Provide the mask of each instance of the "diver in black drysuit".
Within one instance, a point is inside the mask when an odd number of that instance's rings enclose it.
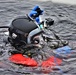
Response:
[[[27,44],[31,44],[32,42],[31,43],[33,36],[34,36],[42,32],[43,30],[42,31],[43,26],[40,22],[40,20],[39,16],[43,14],[43,10],[40,9],[39,6],[35,6],[32,10],[28,15],[19,17],[13,20],[9,29],[10,35],[10,37],[13,36],[13,32],[14,33],[18,36],[20,37],[15,40],[21,39],[21,38],[20,39],[21,35],[23,35],[25,36],[24,38],[25,40],[25,37],[27,38],[27,42],[26,40]],[[24,35],[28,34],[27,36]],[[23,38],[22,39],[23,40]]]

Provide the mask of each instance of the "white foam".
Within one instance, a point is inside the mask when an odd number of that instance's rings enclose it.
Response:
[[[76,0],[52,0],[52,2],[59,3],[69,4],[76,5]]]

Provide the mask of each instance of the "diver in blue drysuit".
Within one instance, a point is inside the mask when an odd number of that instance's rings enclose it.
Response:
[[[37,28],[33,30],[29,33],[27,41],[29,45],[31,42],[31,37],[38,33],[42,31],[43,26],[44,25],[40,24],[40,20],[39,16],[43,14],[43,10],[41,10],[39,6],[35,6],[32,10],[28,15],[32,20],[36,20],[33,22],[35,22],[38,27],[39,28]]]

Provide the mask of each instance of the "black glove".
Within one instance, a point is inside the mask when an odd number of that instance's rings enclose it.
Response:
[[[36,10],[39,15],[41,15],[42,12],[40,8],[39,8],[37,9]]]
[[[43,10],[42,10],[39,8],[38,7],[35,11],[38,13],[35,15],[37,17],[42,14]]]

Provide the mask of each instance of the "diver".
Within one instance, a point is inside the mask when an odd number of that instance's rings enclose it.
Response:
[[[23,46],[30,45],[31,44],[32,46],[32,44],[36,46],[36,45],[40,45],[44,44],[40,42],[42,40],[40,39],[44,37],[40,37],[41,36],[43,35],[39,35],[44,32],[44,21],[41,21],[40,19],[40,15],[43,15],[43,11],[44,12],[39,6],[35,6],[30,13],[27,14],[29,15],[24,16],[20,16],[16,18],[12,21],[10,26],[8,26],[9,30],[8,28],[9,32],[8,40],[11,44],[11,45],[17,48],[18,45],[18,47],[23,45],[25,45]],[[45,25],[53,25],[54,21],[48,18],[46,22],[47,24]],[[0,28],[6,28],[6,26],[3,27],[3,26]],[[42,41],[44,41],[43,38]],[[39,37],[35,37],[38,36],[39,36]]]
[[[36,39],[36,36],[41,34],[43,31],[43,26],[40,25],[44,25],[40,22],[40,17],[39,19],[40,15],[44,14],[43,13],[43,9],[42,11],[41,8],[39,6],[35,6],[30,13],[27,14],[29,15],[24,16],[20,16],[14,19],[11,24],[8,30],[9,30],[9,34],[8,41],[17,48],[16,46],[20,45],[18,46],[26,45],[24,46],[29,45],[33,45],[31,44],[35,45],[39,45],[40,43],[40,39],[38,36]]]

